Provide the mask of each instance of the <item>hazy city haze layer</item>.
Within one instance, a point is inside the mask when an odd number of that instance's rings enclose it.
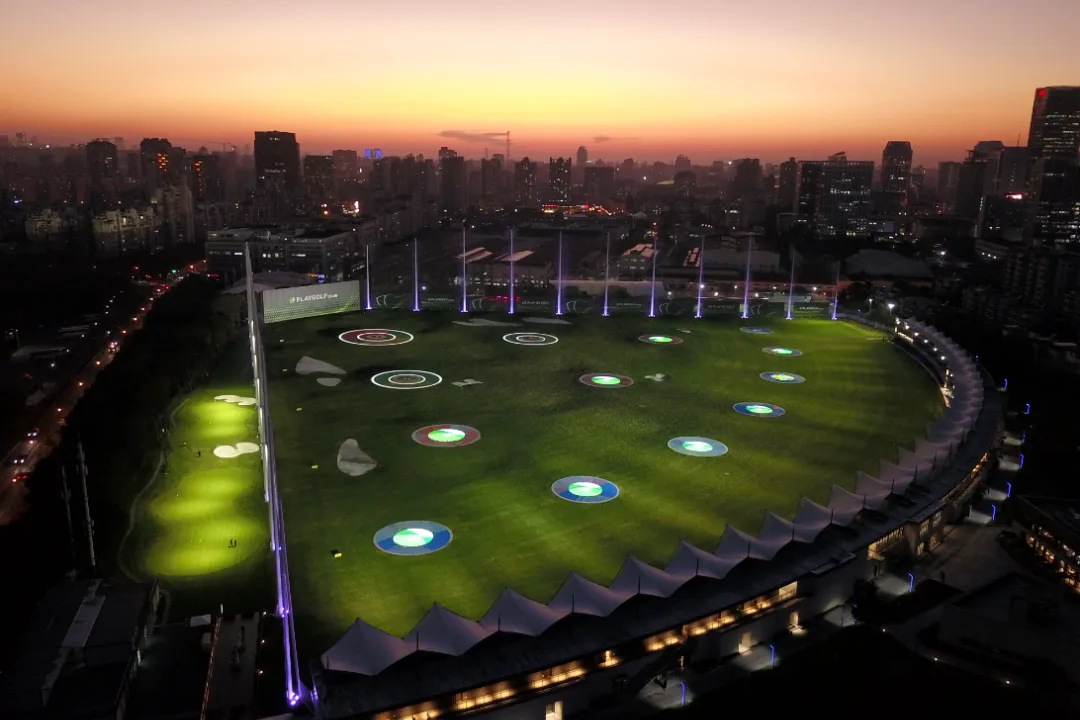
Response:
[[[83,142],[95,136],[166,136],[178,144],[196,147],[216,141],[251,143],[252,130],[276,128],[297,132],[304,153],[379,146],[389,153],[432,152],[446,143],[473,157],[501,144],[439,135],[512,130],[515,156],[567,154],[586,143],[594,158],[670,159],[681,151],[699,162],[740,155],[819,157],[844,149],[853,157],[877,158],[886,139],[911,139],[918,163],[957,158],[978,139],[1025,140],[1034,87],[1080,82],[1080,3],[1075,0],[983,1],[976,5],[919,0],[899,4],[853,0],[779,0],[765,4],[720,3],[703,0],[552,2],[406,0],[395,2],[196,0],[169,6],[132,0],[39,0],[6,6],[0,45],[0,133],[29,132],[51,142]]]

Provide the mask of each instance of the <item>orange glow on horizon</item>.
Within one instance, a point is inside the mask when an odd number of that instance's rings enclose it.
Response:
[[[317,0],[293,6],[238,0],[226,4],[192,0],[179,9],[121,0],[91,4],[65,0],[40,0],[7,9],[5,26],[16,30],[1,43],[0,134],[24,132],[61,145],[102,136],[123,136],[130,147],[146,136],[162,136],[191,149],[220,142],[250,145],[256,128],[295,131],[305,154],[379,146],[388,154],[434,153],[445,144],[472,158],[505,150],[501,139],[468,142],[441,132],[512,132],[514,156],[572,155],[580,144],[589,148],[590,158],[668,160],[682,152],[698,164],[745,155],[771,160],[818,157],[845,149],[852,157],[878,160],[887,139],[911,140],[918,164],[958,158],[978,140],[1025,141],[1035,87],[1080,83],[1080,47],[1070,36],[1080,22],[1080,4],[1072,0],[1033,0],[1019,12],[1002,0],[986,0],[975,17],[963,7],[913,0],[901,8],[853,0],[778,0],[767,7],[732,7],[699,0],[671,0],[653,5],[602,0],[589,4],[550,0],[541,12],[522,0],[471,0],[463,5],[408,0],[404,7]]]

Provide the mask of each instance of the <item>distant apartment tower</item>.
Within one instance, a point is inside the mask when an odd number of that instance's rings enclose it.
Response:
[[[500,155],[489,159],[485,159],[481,161],[481,196],[486,200],[491,200],[498,196],[502,188],[503,163]]]
[[[102,187],[106,182],[115,180],[118,175],[119,160],[117,146],[108,140],[99,139],[88,142],[86,146],[87,170],[88,177],[92,186]]]
[[[1026,193],[1027,187],[1028,157],[1028,148],[1024,146],[1004,147],[1000,154],[995,178],[992,189],[992,193],[998,195],[1009,195]]]
[[[961,163],[957,162],[948,161],[938,163],[937,195],[939,200],[951,208],[955,201]]]
[[[1030,238],[1037,243],[1049,245],[1080,243],[1080,86],[1056,86],[1036,88],[1028,139]]]
[[[911,144],[907,141],[888,141],[882,154],[881,178],[881,188],[884,192],[905,194],[909,191],[913,153]]]
[[[334,158],[330,155],[306,155],[303,159],[303,179],[305,191],[311,201],[319,203],[327,203],[335,198],[334,165]]]
[[[291,192],[300,190],[301,185],[299,145],[293,132],[271,131],[255,131],[254,154],[257,187],[265,189],[273,189]]]
[[[692,167],[691,161],[689,157],[684,155],[678,155],[675,160],[674,165],[674,169],[676,173],[690,171]]]
[[[577,163],[580,168],[585,168],[588,164],[588,152],[586,146],[582,146],[578,148],[576,156]]]
[[[140,155],[141,175],[147,186],[151,189],[167,185],[171,182],[173,173],[176,169],[171,167],[172,152],[173,148],[171,143],[165,138],[144,138],[140,143]]]
[[[572,170],[572,162],[570,158],[549,158],[548,170],[549,174],[549,186],[553,199],[557,202],[567,202],[571,199],[572,180],[571,176]]]
[[[531,161],[527,156],[515,164],[514,181],[515,198],[518,203],[525,204],[536,204],[538,200],[537,183],[537,162]]]
[[[799,213],[812,222],[816,236],[823,238],[840,236],[851,237],[862,237],[868,235],[874,165],[873,161],[850,161],[843,152],[832,155],[826,161],[804,161],[800,163],[799,182]]]
[[[452,151],[453,154],[445,154],[440,150],[440,204],[443,217],[449,217],[464,212],[467,207],[467,172],[465,158]]]
[[[215,203],[224,200],[224,187],[220,155],[203,153],[195,155],[191,159],[189,175],[193,199],[197,202]]]
[[[796,202],[797,198],[798,178],[799,165],[796,159],[792,157],[787,161],[781,163],[779,167],[777,187],[777,204],[782,212],[788,213],[793,212],[797,209]]]
[[[586,199],[592,203],[601,203],[614,197],[616,190],[615,176],[616,170],[614,166],[589,166],[584,169],[584,188]]]

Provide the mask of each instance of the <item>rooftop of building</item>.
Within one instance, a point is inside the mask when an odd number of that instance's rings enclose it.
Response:
[[[0,707],[10,710],[28,712],[47,706],[51,717],[88,716],[92,712],[114,707],[123,684],[139,637],[145,625],[155,591],[155,584],[113,585],[100,580],[65,582],[51,589],[28,622],[14,672],[0,678]]]
[[[1028,516],[1033,520],[1040,516],[1052,521],[1060,528],[1073,535],[1074,542],[1080,541],[1080,500],[1023,496],[1016,499],[1022,515]],[[1034,512],[1027,513],[1023,511],[1028,509]],[[1060,540],[1067,541],[1065,537]]]

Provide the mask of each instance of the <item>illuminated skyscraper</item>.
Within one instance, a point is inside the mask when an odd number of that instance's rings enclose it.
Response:
[[[329,155],[306,155],[303,159],[303,178],[305,189],[310,200],[317,203],[327,203],[335,197],[334,168],[334,158]]]
[[[549,187],[555,202],[566,202],[570,201],[572,183],[571,179],[572,167],[572,161],[568,158],[561,157],[556,159],[550,158],[548,167],[549,177]]]
[[[1028,236],[1036,243],[1049,245],[1080,242],[1080,87],[1057,86],[1038,88],[1035,92],[1028,142],[1030,204]]]
[[[824,161],[805,161],[800,163],[799,184],[799,212],[813,223],[816,234],[820,237],[833,237],[837,236],[862,237],[868,234],[871,203],[871,189],[874,166],[873,161],[849,161],[845,153],[836,153]]]
[[[515,195],[517,202],[524,204],[534,204],[538,201],[537,192],[537,171],[536,162],[530,161],[528,157],[524,157],[520,162],[515,163],[514,182]]]

